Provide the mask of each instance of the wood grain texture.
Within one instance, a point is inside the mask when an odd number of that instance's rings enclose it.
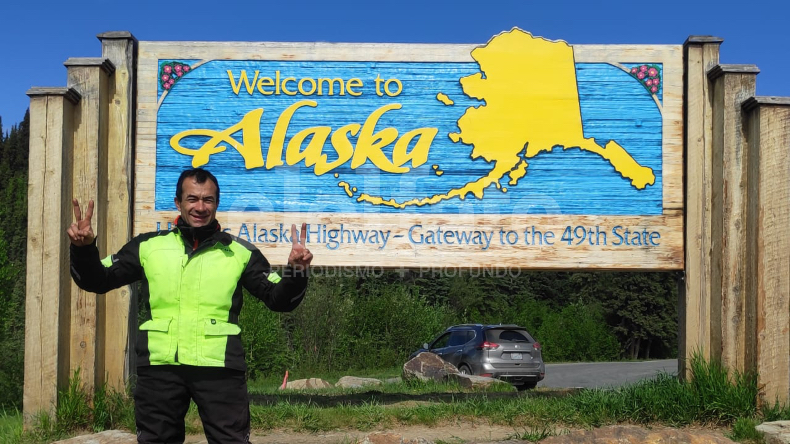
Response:
[[[254,230],[258,235],[257,245],[272,264],[283,265],[290,250],[290,224],[309,223],[308,246],[315,255],[314,265],[325,267],[334,266],[400,268],[440,267],[453,268],[470,268],[497,267],[542,270],[569,269],[588,269],[603,270],[637,268],[647,270],[677,269],[682,251],[679,246],[682,234],[682,217],[680,213],[649,217],[578,217],[571,228],[571,236],[578,225],[593,230],[593,242],[600,245],[589,245],[589,235],[582,245],[576,245],[580,238],[574,237],[572,247],[560,240],[568,225],[552,216],[448,215],[399,215],[395,224],[389,215],[359,215],[335,213],[218,213],[218,221],[233,234],[252,242]],[[165,229],[178,213],[153,211],[150,205],[141,205],[135,211],[135,229],[145,233],[160,228]],[[620,240],[611,232],[617,226],[660,232],[660,246],[648,248],[634,245],[613,245]],[[458,235],[450,234],[431,244],[425,243],[425,237],[437,232],[439,228],[442,233],[484,231],[491,241],[480,246],[472,242],[459,244]],[[383,232],[390,237],[385,244],[375,239],[371,230]],[[340,241],[340,232],[333,241],[327,230],[343,228],[344,241]],[[553,233],[550,246],[544,239],[547,232]],[[361,238],[367,232],[368,240],[354,242],[354,236]],[[140,199],[151,198],[152,192],[140,193]],[[422,226],[412,230],[413,241],[409,241],[409,227]],[[426,264],[426,254],[433,259]],[[596,234],[596,226],[602,234]]]
[[[107,106],[108,71],[104,68],[108,63],[70,65],[67,70],[68,85],[81,93],[82,99],[75,111],[74,149],[72,182],[73,194],[85,208],[89,200],[94,199],[96,204],[92,223],[98,237],[97,245],[101,251],[106,251],[106,236],[102,235],[106,226],[106,213],[107,189],[99,186],[100,177],[106,173],[107,114],[105,110]],[[104,350],[99,343],[99,338],[103,338],[104,327],[103,297],[81,290],[72,282],[71,287],[71,339],[70,364],[72,372],[79,369],[82,380],[88,393],[92,393],[95,386],[103,382],[104,368]]]
[[[682,269],[684,265],[682,224],[683,194],[683,111],[682,107],[683,85],[682,47],[676,46],[618,45],[613,47],[597,45],[574,45],[574,56],[577,63],[616,63],[640,61],[664,63],[663,89],[662,216],[652,216],[638,220],[632,217],[612,218],[556,217],[545,227],[560,237],[564,229],[602,220],[608,225],[599,227],[610,232],[614,226],[635,223],[642,227],[661,232],[661,247],[648,249],[620,250],[611,247],[603,252],[587,249],[558,249],[552,253],[528,254],[525,246],[510,248],[503,258],[496,258],[489,253],[458,247],[417,247],[408,242],[395,248],[374,252],[362,247],[330,249],[323,246],[315,260],[327,264],[350,264],[398,267],[404,264],[415,267],[438,263],[460,266],[473,266],[505,262],[519,268],[560,269],[588,266],[603,269]],[[469,53],[479,45],[384,45],[288,43],[146,42],[139,42],[138,94],[135,173],[135,234],[150,230],[170,218],[173,212],[155,212],[156,190],[157,73],[160,59],[193,60],[353,61],[390,62],[474,62]],[[369,223],[370,214],[302,213],[288,217],[287,223],[331,219],[333,226],[339,227],[339,220],[350,220],[359,227]],[[284,220],[280,214],[260,212],[238,213],[221,213],[238,230],[243,221]],[[416,218],[412,215],[390,214],[388,222],[381,222],[380,227],[405,235],[409,227],[403,221]],[[511,215],[506,218],[522,229],[536,220],[547,222],[550,218]],[[445,220],[447,216],[425,215],[418,219],[432,225]],[[258,242],[257,246],[265,252],[273,251],[276,257],[283,247]],[[488,223],[477,217],[473,224]],[[489,227],[482,225],[463,225],[467,227]],[[168,189],[163,191],[169,196],[173,193]]]
[[[107,161],[107,174],[101,184],[107,191],[106,211],[105,249],[102,254],[110,254],[117,251],[131,239],[133,172],[133,139],[135,42],[130,34],[126,39],[122,33],[109,36],[103,34],[99,36],[102,41],[102,57],[111,61],[116,69],[108,84]],[[136,303],[129,285],[110,292],[106,296],[105,334],[102,345],[105,350],[104,365],[108,386],[122,392],[133,369],[133,334],[130,339],[130,332],[136,332]],[[130,328],[118,328],[125,325]]]
[[[712,293],[712,218],[711,214],[712,200],[713,151],[712,122],[713,114],[712,89],[706,74],[709,69],[719,63],[719,42],[687,42],[685,47],[686,105],[685,119],[686,171],[685,257],[685,293],[680,305],[680,322],[679,355],[680,374],[688,376],[686,364],[694,352],[710,359],[712,351],[711,326],[714,322]]]
[[[67,91],[53,91],[48,94],[34,93],[31,97],[31,129],[28,189],[28,227],[26,296],[25,367],[23,402],[25,423],[30,425],[39,411],[53,414],[57,401],[57,389],[67,380],[69,358],[67,342],[69,323],[69,273],[64,264],[68,262],[68,245],[63,233],[67,215],[70,190],[68,179],[70,172],[72,95]]]
[[[711,70],[714,81],[714,141],[713,224],[714,285],[718,285],[720,278],[720,292],[713,290],[714,297],[721,293],[721,362],[732,370],[746,371],[749,362],[754,362],[753,350],[747,347],[747,337],[753,330],[754,314],[748,307],[746,289],[748,277],[746,273],[746,237],[747,177],[748,157],[745,147],[745,138],[743,130],[742,102],[754,95],[757,73],[749,71],[724,69],[720,66]]]
[[[758,385],[763,388],[760,399],[762,405],[772,406],[776,403],[787,404],[790,395],[790,180],[790,102],[751,99],[745,108],[748,116],[747,141],[749,161],[747,231],[748,246],[747,265],[747,275],[754,278],[747,281],[748,304],[753,304],[756,317],[753,337],[747,337],[747,347],[755,350],[756,358],[753,366],[758,375]]]

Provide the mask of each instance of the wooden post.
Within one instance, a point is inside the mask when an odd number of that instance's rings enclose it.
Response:
[[[106,251],[106,214],[107,188],[100,186],[101,178],[106,177],[107,165],[107,133],[108,79],[114,70],[113,63],[101,58],[71,58],[66,61],[68,85],[80,93],[82,98],[75,111],[73,171],[72,181],[73,195],[85,208],[89,200],[94,199],[96,206],[92,223],[97,235],[97,245],[100,251]],[[103,299],[80,289],[72,282],[71,327],[71,371],[80,369],[82,381],[88,393],[93,393],[94,386],[102,384],[104,377],[104,350],[97,346],[97,339],[105,336]]]
[[[722,39],[708,36],[690,36],[684,45],[685,85],[684,118],[686,131],[685,140],[686,201],[685,224],[685,285],[679,305],[679,375],[687,376],[687,360],[696,352],[701,353],[704,358],[709,359],[712,348],[710,326],[719,317],[713,310],[712,292],[711,235],[712,145],[712,90],[706,72],[719,63],[719,49]]]
[[[100,252],[105,255],[114,253],[132,238],[132,210],[134,125],[133,120],[135,103],[134,96],[136,41],[130,32],[110,32],[97,35],[102,43],[102,57],[110,61],[116,69],[109,83],[108,137],[107,142],[107,174],[100,186],[107,190],[107,200],[102,204],[106,211],[106,225],[103,233],[106,249]],[[137,303],[129,285],[104,295],[106,311],[104,330],[106,334],[100,338],[100,348],[105,350],[104,363],[108,386],[119,391],[123,390],[133,367],[134,333],[137,328]]]
[[[754,332],[754,313],[747,302],[746,243],[747,172],[748,160],[743,129],[742,103],[755,94],[756,74],[760,72],[755,65],[717,65],[708,72],[709,79],[714,83],[713,99],[713,162],[712,205],[713,298],[721,297],[721,328],[717,329],[715,323],[711,327],[712,337],[721,336],[711,343],[719,343],[721,347],[712,349],[712,357],[720,355],[722,363],[732,370],[742,371],[750,370],[754,362],[753,350],[746,346]]]
[[[790,399],[790,180],[790,98],[764,97],[753,97],[744,102],[743,108],[747,118],[746,135],[749,164],[748,190],[749,200],[747,226],[747,235],[749,246],[747,257],[749,282],[746,293],[753,299],[756,313],[756,332],[753,343],[748,345],[755,350],[759,386],[764,388],[759,401],[770,406],[776,402],[787,404]]]
[[[75,90],[67,88],[32,88],[26,93],[31,97],[30,116],[27,261],[26,283],[25,362],[23,413],[26,425],[41,411],[53,415],[57,402],[57,388],[66,385],[69,373],[69,357],[68,340],[70,296],[70,277],[68,263],[68,241],[63,233],[71,218],[71,190],[72,118],[74,106],[80,101],[80,96]]]

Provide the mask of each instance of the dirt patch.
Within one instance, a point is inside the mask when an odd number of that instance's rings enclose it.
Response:
[[[250,439],[251,444],[352,444],[377,431],[383,431],[399,434],[406,440],[422,438],[430,442],[440,442],[448,444],[492,444],[506,441],[510,444],[525,443],[530,441],[519,440],[527,432],[537,431],[522,427],[518,427],[461,422],[453,424],[445,424],[432,427],[420,425],[401,426],[386,430],[371,430],[363,432],[354,430],[310,433],[301,433],[288,430],[274,430],[266,432],[254,432]],[[726,429],[694,427],[683,429],[674,429],[666,427],[642,427],[625,425],[605,427],[610,431],[605,435],[616,440],[609,441],[603,436],[599,436],[595,442],[637,442],[637,441],[617,441],[618,434],[626,434],[640,436],[646,432],[650,435],[665,435],[671,438],[680,430],[685,433],[680,441],[670,442],[731,442],[726,437]],[[560,437],[560,441],[586,442],[589,437],[577,436],[580,441],[572,440],[571,436],[579,433],[583,435],[590,433],[575,429],[559,428],[554,431],[558,435],[568,435],[567,440]],[[185,444],[207,444],[205,437],[201,435],[187,436]],[[689,439],[685,432],[694,437]]]
[[[521,431],[512,427],[496,425],[477,425],[466,423],[458,423],[432,427],[416,425],[412,426],[402,426],[395,429],[381,430],[376,429],[362,432],[355,430],[308,433],[301,433],[288,430],[275,430],[264,432],[254,432],[250,438],[251,444],[351,444],[373,432],[384,431],[400,434],[405,439],[423,438],[433,442],[439,440],[449,443],[489,442],[506,440]],[[201,435],[193,435],[187,437],[184,444],[207,444],[205,437]]]

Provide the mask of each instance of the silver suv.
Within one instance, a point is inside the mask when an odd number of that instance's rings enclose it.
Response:
[[[515,325],[500,325],[465,324],[449,327],[429,344],[423,344],[423,348],[412,354],[411,358],[421,352],[430,351],[457,367],[460,373],[498,378],[514,385],[520,390],[534,388],[545,375],[545,367],[541,353],[541,345],[522,327]]]

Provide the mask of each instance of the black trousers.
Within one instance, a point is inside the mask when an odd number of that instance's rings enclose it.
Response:
[[[185,418],[191,399],[196,403],[208,443],[213,444],[249,444],[250,419],[248,393],[244,371],[222,368],[185,366],[144,366],[138,368],[137,384],[134,390],[135,410],[138,444],[182,444],[185,439]]]

